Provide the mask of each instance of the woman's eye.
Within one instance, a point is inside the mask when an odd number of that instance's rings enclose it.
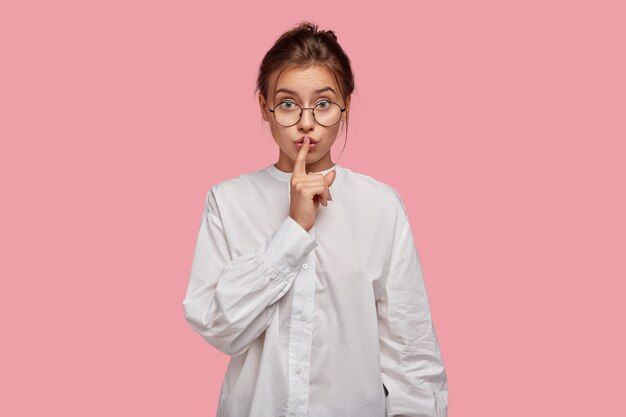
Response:
[[[288,110],[293,108],[293,104],[296,104],[292,101],[290,100],[286,100],[282,102],[281,101],[281,105],[284,109]]]
[[[322,100],[316,105],[323,109],[327,108],[330,104],[331,103],[327,100]]]

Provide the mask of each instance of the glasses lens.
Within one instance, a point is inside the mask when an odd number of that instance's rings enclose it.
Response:
[[[331,126],[339,122],[341,115],[341,109],[338,104],[327,101],[322,101],[318,103],[314,110],[314,116],[318,123],[324,126]]]
[[[287,100],[280,103],[274,110],[274,115],[276,122],[284,126],[290,126],[296,124],[299,120],[301,112],[301,108],[297,104],[289,100]]]

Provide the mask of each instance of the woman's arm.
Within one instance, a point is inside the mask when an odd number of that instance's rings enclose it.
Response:
[[[377,304],[381,353],[381,367],[383,383],[388,392],[386,399],[387,407],[387,416],[420,417],[447,417],[448,401],[447,378],[431,316],[428,297],[424,282],[420,263],[408,219],[405,215],[401,215],[402,219],[398,227],[399,232],[394,237],[393,250],[383,294]]]
[[[189,283],[183,304],[186,321],[211,345],[230,356],[236,356],[245,352],[253,341],[269,326],[279,300],[289,289],[298,271],[297,267],[318,244],[314,238],[290,217],[286,218],[269,239],[264,242],[253,252],[231,259],[212,188],[207,194],[194,253]]]

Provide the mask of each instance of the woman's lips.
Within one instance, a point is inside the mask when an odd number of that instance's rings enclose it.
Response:
[[[309,137],[309,149],[313,149],[316,147],[317,141]],[[303,143],[305,135],[298,140],[299,141],[294,142],[297,147],[301,147]]]
[[[316,143],[311,142],[309,145],[309,150],[312,150],[316,148]],[[296,142],[295,144],[299,149],[303,144],[301,142]]]
[[[294,142],[298,143],[302,143],[303,142],[305,137],[307,137],[308,136],[303,136],[299,138]],[[315,139],[313,139],[315,138],[308,137],[310,143],[316,143],[319,141]]]

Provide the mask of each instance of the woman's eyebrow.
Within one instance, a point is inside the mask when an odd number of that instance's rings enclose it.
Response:
[[[336,93],[333,88],[329,87],[331,86],[327,86],[313,91],[314,94],[318,94],[326,91],[330,91],[334,93],[336,96]],[[281,88],[277,90],[275,94],[277,95],[278,93],[283,92],[294,95],[298,95],[295,91],[285,88]]]

